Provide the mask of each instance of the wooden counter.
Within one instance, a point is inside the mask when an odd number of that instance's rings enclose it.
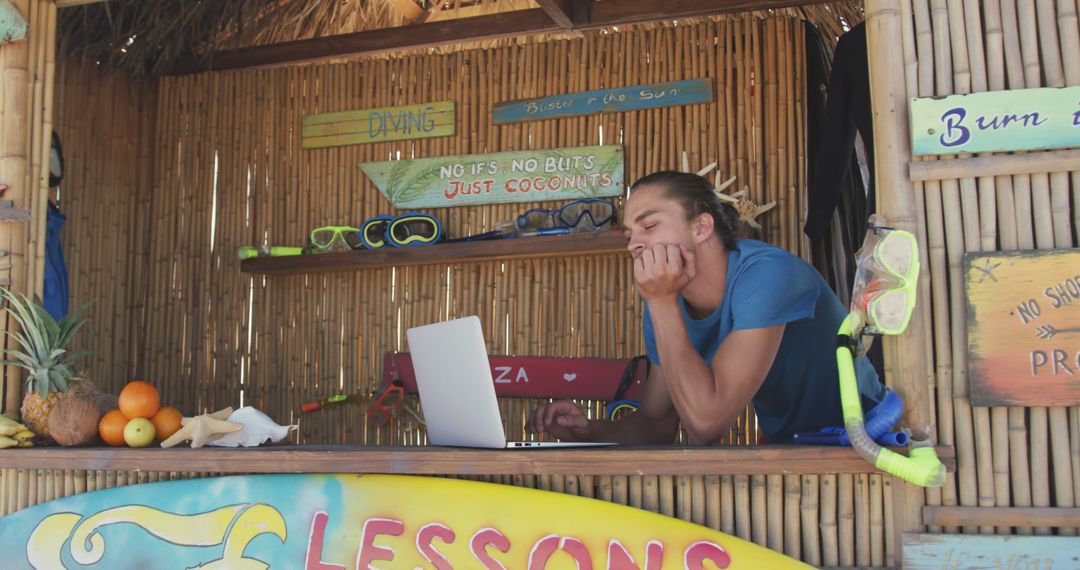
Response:
[[[0,468],[248,473],[372,473],[438,475],[513,475],[518,474],[587,475],[725,475],[871,473],[878,472],[849,447],[768,446],[744,448],[690,447],[659,447],[505,450],[490,450],[426,447],[274,446],[270,447],[238,449],[205,447],[200,449],[180,448],[68,448],[60,447],[0,449]],[[955,455],[952,447],[938,447],[938,454],[950,472],[955,471]]]

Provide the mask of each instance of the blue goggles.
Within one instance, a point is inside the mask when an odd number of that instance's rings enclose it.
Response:
[[[561,227],[570,228],[572,233],[595,231],[609,228],[615,222],[616,214],[615,206],[613,201],[601,198],[586,198],[571,201],[556,209],[531,209],[517,217],[516,222],[518,230],[556,228]]]

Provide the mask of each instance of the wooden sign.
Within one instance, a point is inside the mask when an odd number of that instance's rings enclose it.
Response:
[[[552,96],[535,99],[512,101],[496,104],[494,108],[494,123],[501,124],[555,118],[693,104],[708,102],[713,99],[713,88],[711,79],[695,79],[656,84],[633,86]]]
[[[532,570],[576,568],[619,569],[643,568],[730,569],[803,569],[809,566],[761,546],[693,523],[631,507],[566,494],[506,485],[430,477],[342,474],[283,474],[216,477],[132,485],[72,495],[28,508],[0,518],[0,555],[5,570],[166,568],[339,570],[379,568],[496,569]]]
[[[966,281],[968,328],[968,361],[971,403],[978,406],[1067,406],[1080,404],[1080,249],[966,254],[964,260]]]
[[[392,204],[399,208],[427,208],[552,200],[566,200],[589,197],[620,196],[624,191],[623,147],[615,145],[454,156],[412,160],[400,160],[363,164],[359,165]]]
[[[319,148],[345,145],[438,137],[452,135],[455,131],[455,105],[452,100],[415,105],[388,107],[311,115],[305,116],[302,121],[302,148]]]
[[[975,569],[998,570],[1049,570],[1080,567],[1080,538],[1061,536],[958,535],[953,534],[902,534],[902,568],[913,570],[964,570]]]
[[[913,155],[923,155],[1045,149],[1080,146],[1080,86],[1064,88],[1043,88],[989,92],[933,98],[912,98],[910,109]]]
[[[26,37],[28,25],[26,20],[16,7],[9,1],[5,1],[0,2],[0,44],[10,43],[22,40]]]
[[[571,358],[528,356],[504,356],[490,355],[489,359],[496,396],[503,397],[571,398],[612,400],[627,367],[631,359]],[[388,386],[393,379],[400,379],[408,393],[417,393],[415,373],[410,354],[406,353],[387,353],[384,358],[383,387]],[[646,362],[642,360],[637,364],[623,398],[631,400],[640,400],[643,395],[643,388],[647,370]]]

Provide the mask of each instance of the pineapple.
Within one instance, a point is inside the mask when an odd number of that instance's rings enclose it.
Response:
[[[4,308],[19,326],[17,332],[5,331],[19,346],[4,350],[11,359],[4,363],[24,368],[29,372],[26,393],[21,406],[22,421],[36,433],[50,439],[47,421],[50,412],[68,388],[69,380],[75,378],[74,361],[87,353],[69,353],[67,346],[74,335],[86,322],[79,318],[88,304],[82,305],[71,314],[61,319],[59,323],[38,303],[19,293],[0,287],[0,297],[8,303]]]

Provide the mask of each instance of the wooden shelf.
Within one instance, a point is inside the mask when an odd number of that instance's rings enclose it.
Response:
[[[317,273],[427,264],[445,264],[492,259],[538,258],[539,257],[627,253],[626,240],[620,229],[602,232],[571,235],[543,236],[485,241],[449,243],[415,247],[387,248],[309,255],[253,258],[241,262],[241,271],[247,273],[270,274],[290,274]]]
[[[438,475],[457,474],[646,475],[718,475],[877,473],[876,469],[849,447],[785,446],[771,445],[745,448],[705,447],[640,447],[512,450],[488,450],[417,446],[405,447],[371,446],[276,446],[242,449],[205,447],[200,449],[180,448],[71,448],[55,447],[0,450],[0,464],[5,468],[115,470],[240,473],[376,473]],[[937,447],[938,454],[950,472],[955,472],[955,455],[952,447]]]

